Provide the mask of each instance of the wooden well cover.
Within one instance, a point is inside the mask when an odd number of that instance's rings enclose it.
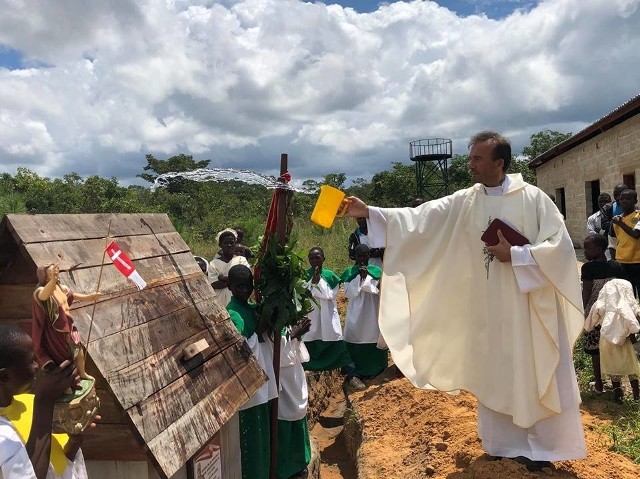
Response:
[[[146,446],[151,459],[164,476],[170,477],[197,452],[265,381],[264,373],[230,320],[224,307],[213,298],[211,287],[195,261],[190,250],[165,214],[99,214],[95,215],[6,215],[3,244],[10,233],[21,256],[30,259],[37,266],[60,262],[61,282],[78,292],[87,293],[95,291],[100,276],[100,290],[104,295],[97,303],[89,336],[93,304],[74,303],[72,314],[85,344],[89,337],[88,349],[90,357],[128,417],[132,429]],[[137,271],[148,284],[141,292],[115,268],[108,256],[103,258],[108,229],[110,238],[133,260]],[[183,348],[204,338],[209,345],[204,351],[188,361],[182,360]],[[29,273],[35,279],[35,270]]]

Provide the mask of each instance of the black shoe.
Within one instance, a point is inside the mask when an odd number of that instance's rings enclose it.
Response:
[[[552,466],[551,462],[547,461],[534,461],[530,459],[523,456],[519,456],[510,459],[521,464],[525,466],[529,472],[540,472],[543,468]]]

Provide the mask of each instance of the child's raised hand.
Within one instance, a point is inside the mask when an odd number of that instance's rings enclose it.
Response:
[[[363,266],[365,265],[359,267],[359,274],[362,280],[364,280],[366,277],[368,273],[368,271],[367,266]]]
[[[291,337],[294,339],[300,339],[303,335],[309,331],[311,325],[311,321],[308,317],[304,317],[299,323],[291,333]]]
[[[34,384],[34,392],[36,399],[40,398],[50,401],[55,401],[66,390],[70,388],[75,389],[82,388],[79,386],[80,378],[78,371],[74,364],[69,360],[65,360],[61,365],[49,372],[44,372],[38,375]]]
[[[315,266],[312,279],[312,283],[314,284],[318,284],[320,280],[320,268]]]

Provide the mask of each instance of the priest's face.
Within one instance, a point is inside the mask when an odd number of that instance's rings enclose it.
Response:
[[[503,167],[504,163],[503,159],[494,160],[494,156],[495,143],[490,141],[475,143],[470,150],[468,167],[472,175],[474,182],[483,184],[490,187],[498,186],[504,177]]]

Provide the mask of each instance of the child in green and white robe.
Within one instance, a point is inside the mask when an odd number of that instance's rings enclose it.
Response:
[[[355,375],[364,378],[376,376],[384,371],[388,363],[388,350],[379,348],[378,343],[380,336],[380,331],[378,325],[378,307],[379,282],[382,274],[381,268],[368,264],[369,254],[369,249],[367,245],[361,244],[355,248],[356,261],[354,265],[343,272],[340,278],[344,284],[345,295],[349,301],[346,318],[344,336],[348,352],[355,365]]]
[[[342,336],[342,329],[336,300],[340,284],[340,278],[332,271],[323,267],[325,258],[323,250],[318,247],[313,247],[308,254],[308,258],[311,268],[307,270],[308,280],[306,285],[317,302],[308,316],[311,321],[310,330],[304,335],[303,339],[310,356],[310,360],[303,364],[304,370],[319,371],[326,371],[340,368],[350,365],[351,361]]]
[[[260,342],[256,330],[258,323],[258,319],[255,305],[247,302],[253,291],[253,277],[250,269],[243,265],[236,265],[229,269],[228,282],[232,297],[227,306],[227,310],[231,319],[246,340],[252,352],[267,375],[269,380],[241,407],[239,414],[240,458],[243,479],[268,479],[270,462],[270,408],[269,401],[278,396],[273,368],[273,346],[271,341],[267,340]]]
[[[280,387],[278,403],[278,458],[277,475],[278,479],[287,479],[305,470],[311,459],[311,449],[307,422],[308,392],[305,374],[302,364],[309,359],[309,354],[300,338],[310,325],[310,321],[306,318],[296,328],[287,328],[282,335],[280,371]]]

